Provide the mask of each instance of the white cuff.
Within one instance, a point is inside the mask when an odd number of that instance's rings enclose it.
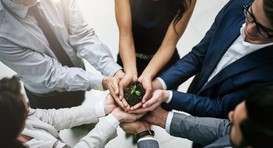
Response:
[[[166,102],[167,103],[169,103],[171,100],[173,95],[172,91],[167,91],[169,92],[169,96]]]
[[[142,137],[144,138],[140,138],[137,142],[143,141],[146,140],[157,140],[153,137]]]
[[[99,117],[105,116],[105,112],[103,102],[100,102],[95,105],[95,110],[98,118]]]
[[[159,77],[155,78],[160,81],[158,82],[162,83],[161,84],[163,88],[164,91],[165,89],[166,91],[167,87],[164,81],[162,81],[164,80]]]
[[[118,127],[120,123],[112,114],[108,114],[105,119],[108,120],[116,129]]]
[[[167,118],[165,128],[165,129],[170,135],[170,127],[173,116],[173,112],[169,112]]]

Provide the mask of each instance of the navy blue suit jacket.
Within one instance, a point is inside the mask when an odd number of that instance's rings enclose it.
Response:
[[[240,34],[240,29],[245,20],[243,9],[243,5],[252,3],[252,0],[231,0],[223,7],[216,17],[214,22],[202,40],[186,55],[160,76],[166,84],[168,89],[172,88],[176,88],[182,83],[194,75],[195,77],[191,84],[187,93],[173,91],[173,96],[171,102],[167,104],[164,104],[165,108],[185,111],[193,115],[201,116],[205,116],[226,118],[229,111],[231,110],[248,95],[251,93],[256,86],[265,85],[273,82],[273,45],[256,51],[245,56],[229,65],[222,70],[204,86],[213,71],[222,57],[223,55]]]

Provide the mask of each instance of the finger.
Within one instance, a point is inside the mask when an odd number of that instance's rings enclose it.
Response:
[[[143,114],[149,111],[149,109],[147,108],[138,108],[138,109],[130,111],[128,112],[130,113],[139,114]]]
[[[113,88],[112,87],[111,89],[110,85],[108,89],[112,97],[116,99],[119,97],[114,93]]]
[[[142,106],[142,102],[140,102],[130,108],[130,110],[134,110]]]
[[[121,108],[125,108],[122,102],[119,98],[119,97],[114,95],[114,96],[111,94],[115,101]]]
[[[119,98],[121,101],[124,97],[123,87],[119,87],[119,91],[120,89],[119,94]]]
[[[120,107],[124,109],[125,107],[121,100],[117,99],[119,100],[116,100],[116,102]]]
[[[119,97],[121,100],[124,96],[124,91],[123,93],[124,88],[124,84],[122,79],[119,84],[119,91],[120,89],[119,93]]]
[[[145,108],[147,108],[151,106],[156,103],[152,98],[150,99],[144,103],[143,103],[142,107]]]
[[[111,84],[110,83],[108,88],[110,92],[113,97],[118,97],[119,91],[119,90],[114,89],[119,87],[117,86],[118,85],[114,86]]]
[[[113,85],[110,86],[114,88],[113,89],[116,95],[120,94],[119,93],[119,91],[118,80],[116,79],[113,80]]]
[[[137,114],[137,116],[136,120],[142,117],[146,114],[146,112],[144,113]]]
[[[143,103],[142,107],[145,108],[149,107],[153,104],[150,103],[153,102],[148,100],[147,102]]]
[[[143,97],[142,102],[143,103],[145,103],[151,96],[151,92],[153,91],[149,88],[150,89],[146,89],[146,91]]]
[[[124,108],[127,112],[128,111],[130,110],[130,106],[129,105],[125,99],[123,99],[121,100],[124,106]]]

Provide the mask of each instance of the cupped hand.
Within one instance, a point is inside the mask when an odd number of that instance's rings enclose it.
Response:
[[[165,128],[168,114],[168,111],[164,110],[161,106],[159,106],[156,108],[151,112],[150,112],[146,115],[145,115],[143,119],[147,122],[152,125],[156,125],[161,127],[164,128]]]
[[[124,106],[122,99],[119,98],[119,86],[118,86],[120,79],[119,77],[104,77],[102,83],[103,81],[103,85],[104,89],[108,89],[111,95],[119,106],[121,106],[124,110],[125,106],[125,104]]]
[[[126,100],[124,98],[124,94],[123,90],[128,86],[128,84],[137,80],[137,74],[127,73],[125,73],[125,75],[121,80],[119,83],[119,100],[122,100],[123,106],[124,104],[124,109],[127,111],[131,110],[130,109],[130,107]]]
[[[145,115],[146,114],[131,114],[127,112],[126,112],[119,107],[118,107],[114,109],[111,114],[118,120],[122,123],[125,122],[131,122],[135,121]]]
[[[152,80],[151,78],[147,76],[141,75],[138,80],[142,84],[144,89],[145,89],[145,94],[142,99],[142,103],[144,103],[150,98],[153,91],[152,86]],[[132,108],[135,109],[137,108]]]
[[[103,103],[104,106],[104,110],[106,114],[107,114],[111,113],[114,109],[118,107],[116,102],[110,94],[107,94],[107,95]]]
[[[163,102],[167,102],[165,101],[167,100],[169,96],[169,92],[165,90],[156,90],[152,93],[152,97],[141,106],[143,107],[133,110],[128,111],[131,113],[145,113],[149,111],[152,111],[157,107]]]
[[[120,126],[126,133],[130,133],[135,135],[141,132],[146,130],[150,130],[151,129],[151,125],[145,121],[141,120],[143,121],[138,120],[134,122],[121,123]]]
[[[120,94],[119,92],[119,97],[122,98],[124,97],[123,91],[125,87],[127,87],[129,83],[136,81],[137,81],[137,74],[129,73],[125,73],[125,75],[121,80],[119,83],[119,88]]]

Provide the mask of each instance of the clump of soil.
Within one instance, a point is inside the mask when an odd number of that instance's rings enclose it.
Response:
[[[129,105],[132,106],[133,106],[142,101],[142,99],[145,93],[145,90],[142,85],[139,81],[134,81],[136,82],[131,82],[124,90],[124,97]]]

